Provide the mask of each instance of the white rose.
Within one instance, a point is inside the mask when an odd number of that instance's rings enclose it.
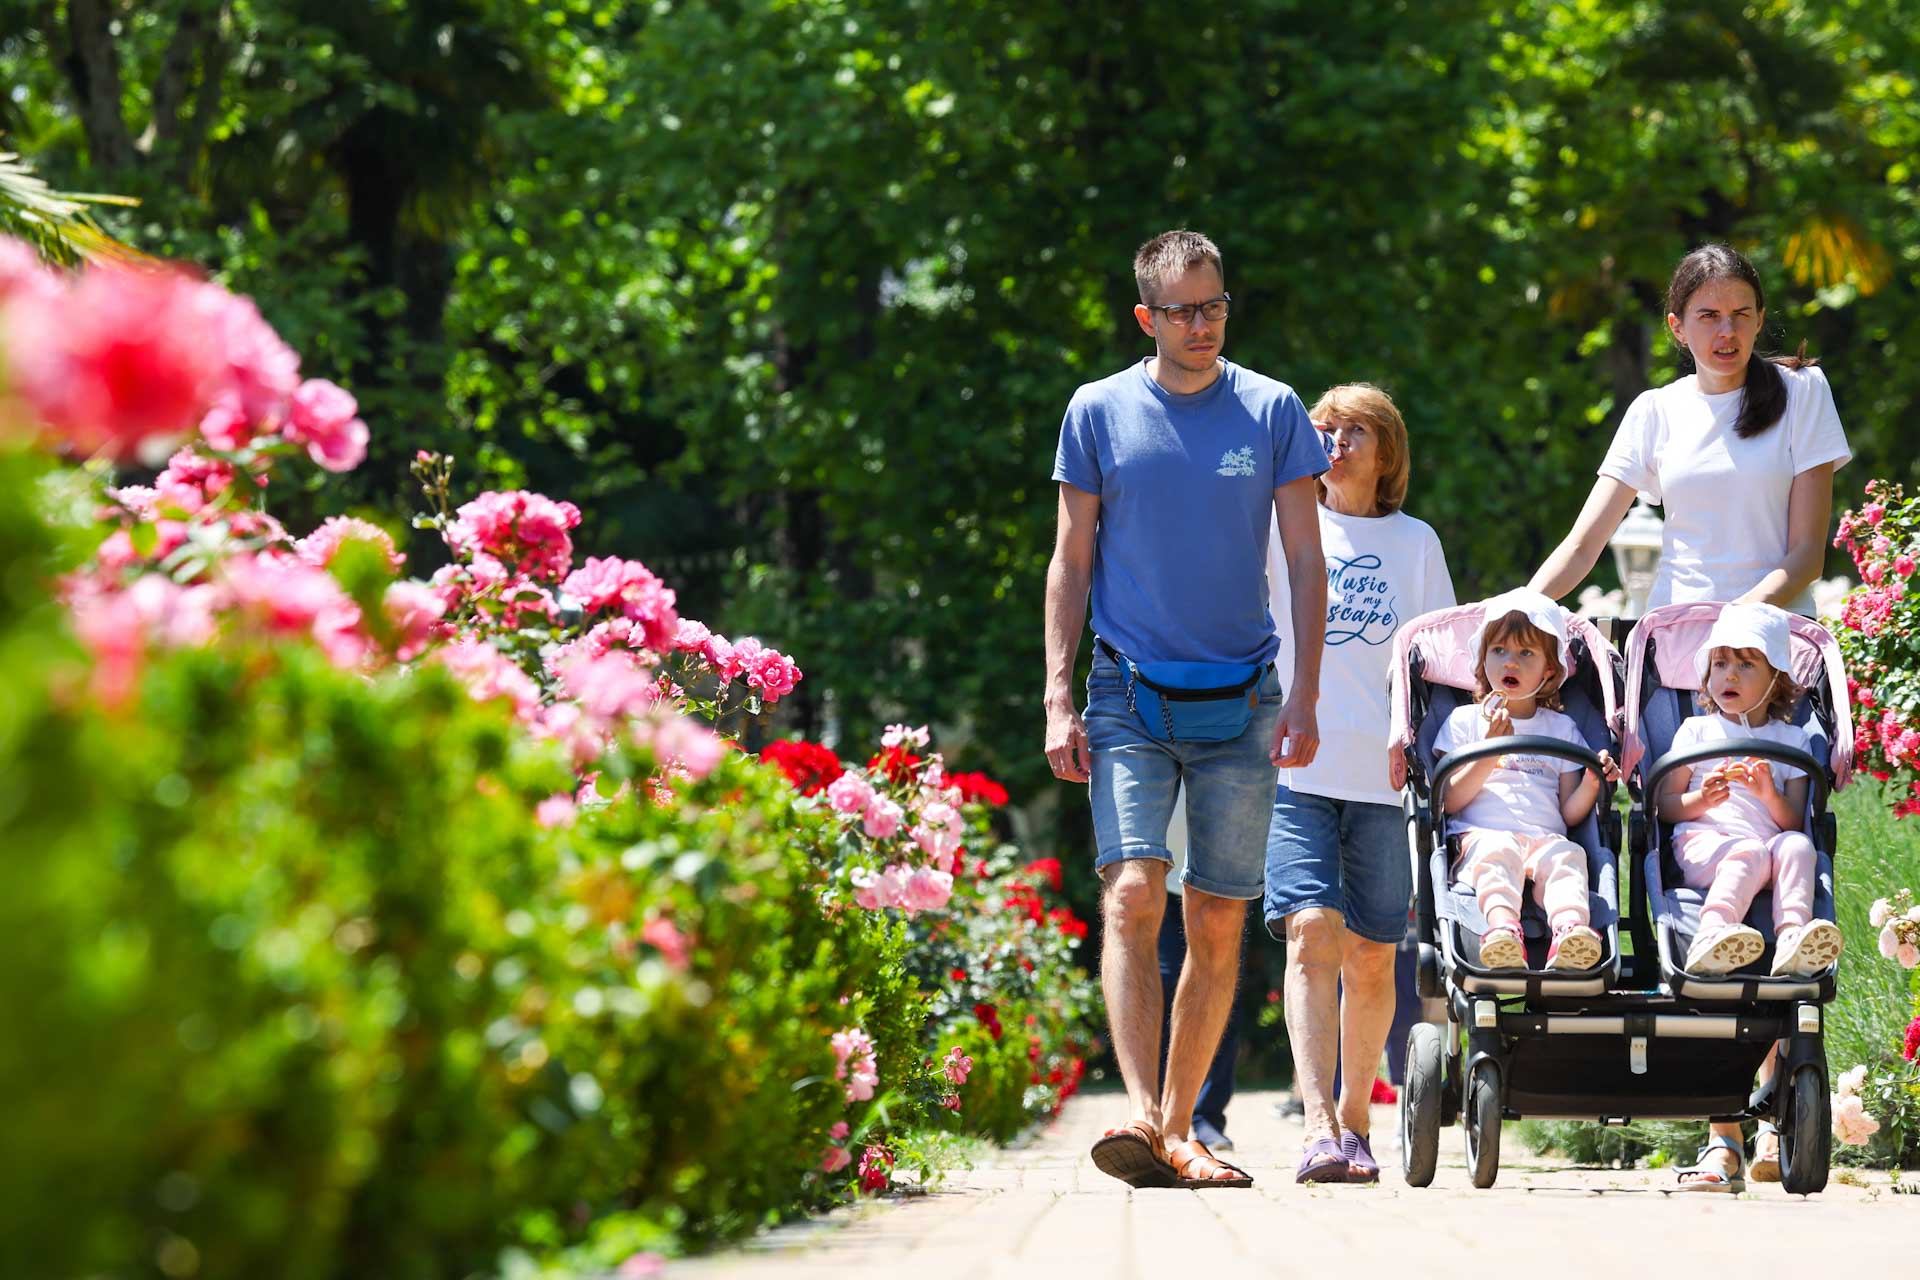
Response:
[[[1908,910],[1906,914],[1906,920],[1913,922],[1920,923],[1920,905],[1916,905]]]
[[[1869,919],[1872,927],[1879,928],[1887,924],[1894,914],[1890,901],[1884,897],[1874,901],[1870,909]]]
[[[1837,1081],[1837,1096],[1848,1097],[1857,1095],[1865,1080],[1867,1072],[1866,1066],[1862,1063],[1842,1074]]]

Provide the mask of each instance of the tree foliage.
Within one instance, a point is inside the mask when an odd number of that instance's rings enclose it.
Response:
[[[1849,3],[1710,0],[1360,0],[1338,7],[1258,0],[1227,14],[1138,0],[1085,10],[903,0],[728,0],[643,6],[462,0],[344,6],[289,0],[39,0],[0,27],[8,142],[63,188],[127,191],[143,206],[101,219],[140,248],[195,258],[263,299],[275,324],[395,431],[353,501],[394,509],[413,448],[446,448],[595,511],[597,540],[683,582],[731,566],[730,631],[765,627],[811,657],[793,727],[853,739],[890,718],[931,715],[1023,791],[1038,785],[1039,597],[1055,508],[1049,456],[1072,388],[1142,355],[1127,264],[1132,247],[1168,225],[1196,225],[1221,241],[1236,305],[1229,354],[1313,395],[1337,380],[1379,381],[1407,410],[1416,456],[1410,510],[1439,527],[1463,592],[1511,586],[1571,519],[1617,418],[1636,392],[1677,372],[1659,302],[1670,265],[1698,239],[1724,237],[1755,257],[1769,286],[1769,341],[1823,358],[1858,456],[1841,481],[1913,468],[1899,431],[1920,389],[1905,355],[1920,339],[1920,220],[1914,179],[1916,35],[1897,12]]]

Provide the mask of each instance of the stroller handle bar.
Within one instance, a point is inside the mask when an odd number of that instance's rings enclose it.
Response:
[[[1668,752],[1646,770],[1641,792],[1648,797],[1657,797],[1660,783],[1673,771],[1708,760],[1738,757],[1756,757],[1790,765],[1801,770],[1814,780],[1816,806],[1829,787],[1827,769],[1806,751],[1758,738],[1737,738],[1723,740]]]
[[[1447,782],[1459,770],[1484,758],[1503,755],[1531,755],[1556,757],[1572,761],[1600,774],[1604,782],[1604,767],[1599,755],[1587,748],[1570,743],[1563,739],[1538,735],[1515,735],[1474,742],[1450,752],[1436,766],[1431,785],[1431,806],[1437,821],[1445,813],[1444,804]]]

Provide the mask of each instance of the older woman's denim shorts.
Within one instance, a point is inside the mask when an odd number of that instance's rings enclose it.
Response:
[[[1277,785],[1266,850],[1264,917],[1271,935],[1284,940],[1286,916],[1313,906],[1340,912],[1349,931],[1370,941],[1396,944],[1405,936],[1412,891],[1412,873],[1404,816],[1400,806],[1339,799],[1299,792]]]
[[[1187,790],[1188,860],[1181,882],[1187,887],[1225,898],[1251,901],[1262,895],[1267,832],[1277,771],[1269,755],[1283,700],[1277,674],[1270,668],[1260,679],[1258,705],[1246,730],[1236,739],[1218,742],[1163,742],[1152,737],[1125,701],[1125,681],[1117,666],[1096,648],[1085,715],[1091,759],[1090,797],[1097,845],[1096,869],[1135,857],[1173,861],[1166,838],[1182,780]]]

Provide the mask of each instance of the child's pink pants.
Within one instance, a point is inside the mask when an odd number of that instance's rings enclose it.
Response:
[[[1566,837],[1473,829],[1460,835],[1461,861],[1458,878],[1473,888],[1482,914],[1493,924],[1495,910],[1519,915],[1525,880],[1532,879],[1535,899],[1545,910],[1554,930],[1589,923],[1587,860],[1586,851]]]
[[[1805,925],[1811,918],[1817,853],[1810,839],[1800,831],[1783,832],[1767,840],[1698,830],[1684,833],[1676,841],[1675,852],[1686,886],[1708,891],[1701,913],[1702,925],[1739,923],[1743,921],[1756,895],[1770,884],[1774,887],[1773,922],[1776,930],[1789,925]]]

